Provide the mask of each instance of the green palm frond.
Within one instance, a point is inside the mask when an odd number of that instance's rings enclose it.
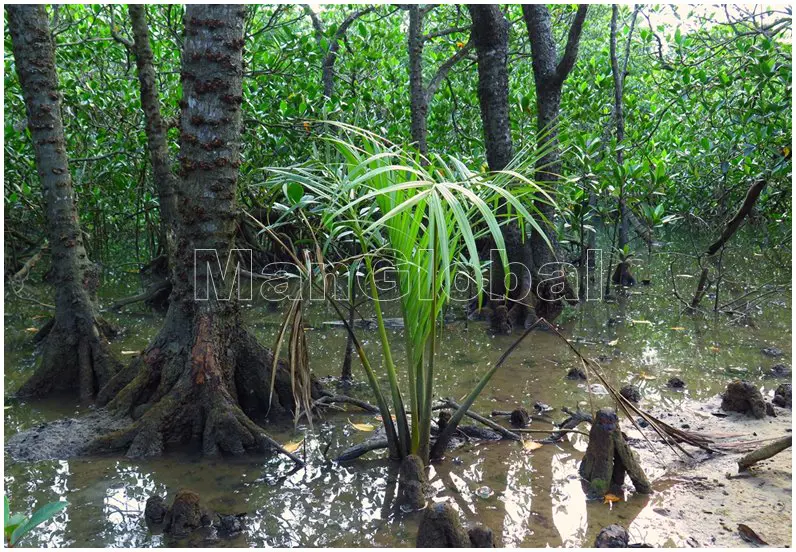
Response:
[[[432,409],[436,331],[443,309],[453,298],[455,271],[466,271],[480,297],[486,287],[478,243],[488,237],[499,252],[500,262],[508,279],[508,259],[501,226],[514,221],[544,235],[540,228],[544,221],[537,208],[538,202],[554,203],[547,191],[527,175],[532,174],[535,160],[526,149],[502,172],[476,174],[455,158],[432,155],[420,162],[413,154],[366,130],[335,122],[323,122],[336,133],[323,139],[335,156],[323,161],[316,160],[299,166],[270,170],[271,185],[284,186],[299,184],[315,203],[305,203],[319,219],[328,236],[351,234],[356,237],[363,254],[374,302],[393,409],[396,415],[399,445],[395,448],[402,453],[420,453],[427,461]],[[406,377],[409,389],[411,421],[407,415],[387,330],[384,326],[372,252],[377,251],[396,268],[400,305],[405,324],[406,358]]]

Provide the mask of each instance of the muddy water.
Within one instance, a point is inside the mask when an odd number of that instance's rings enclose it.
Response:
[[[29,537],[27,546],[162,546],[168,544],[162,536],[149,534],[141,518],[146,497],[154,493],[171,495],[180,488],[194,489],[215,510],[227,513],[248,512],[250,523],[244,534],[232,540],[203,543],[215,546],[413,546],[420,513],[403,513],[392,505],[396,474],[382,455],[374,454],[344,466],[325,460],[325,448],[330,459],[347,447],[369,437],[348,422],[378,422],[377,418],[353,410],[329,413],[310,430],[306,425],[267,428],[282,443],[305,438],[306,468],[298,471],[278,457],[210,461],[175,455],[153,461],[102,458],[24,463],[5,460],[5,487],[14,510],[30,510],[46,502],[65,498],[71,504],[64,513]],[[681,314],[662,261],[654,272],[652,286],[637,286],[628,298],[609,304],[594,302],[566,311],[559,321],[563,333],[590,357],[598,358],[616,386],[631,382],[641,387],[644,407],[677,412],[683,405],[714,398],[731,378],[742,377],[758,384],[769,397],[780,382],[763,376],[777,362],[791,363],[791,304],[789,295],[776,295],[754,317],[754,326],[731,324],[726,320]],[[503,546],[589,546],[601,527],[617,522],[629,527],[634,540],[657,545],[686,545],[690,536],[686,524],[677,528],[656,514],[662,504],[677,503],[664,463],[647,454],[649,476],[657,481],[653,496],[626,495],[628,500],[610,505],[587,501],[576,472],[586,444],[584,436],[573,434],[568,441],[526,453],[518,443],[469,444],[449,453],[445,461],[431,467],[431,481],[437,491],[433,500],[451,500],[469,522],[478,520],[491,527]],[[475,404],[476,411],[506,410],[540,401],[555,407],[589,405],[585,384],[564,379],[566,372],[578,362],[563,342],[550,333],[535,333],[519,347]],[[512,342],[512,337],[490,335],[480,323],[455,322],[446,326],[439,349],[437,395],[461,398]],[[36,357],[28,339],[46,311],[7,296],[5,310],[5,385],[8,396],[31,371]],[[309,314],[312,368],[319,377],[337,375],[346,339],[342,330],[321,325],[332,316],[317,306]],[[88,407],[61,400],[20,402],[6,400],[5,427],[6,436],[41,422],[87,411]],[[159,316],[133,312],[116,317],[126,331],[113,345],[118,354],[142,349],[161,323]],[[245,308],[246,321],[265,344],[272,341],[280,315],[256,303]],[[738,295],[745,285],[771,279],[776,269],[763,265],[752,274],[736,271],[730,284]],[[684,391],[667,390],[665,382],[675,374],[687,382]],[[362,331],[362,339],[377,359],[376,332]],[[763,347],[782,348],[785,357],[773,359],[760,354]],[[693,290],[694,279],[677,277],[680,290]],[[106,293],[121,296],[130,289],[119,283]],[[349,393],[370,398],[364,383]],[[595,406],[610,403],[604,396],[594,395]],[[551,427],[541,422],[532,423],[537,430]]]

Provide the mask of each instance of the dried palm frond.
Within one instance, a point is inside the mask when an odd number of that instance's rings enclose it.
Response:
[[[283,320],[276,338],[271,375],[271,382],[269,396],[269,411],[273,396],[279,360],[279,354],[289,329],[290,333],[288,341],[288,364],[292,393],[295,406],[294,411],[294,421],[296,425],[302,412],[306,412],[308,423],[312,428],[312,412],[310,407],[312,403],[312,382],[307,344],[304,329],[302,300],[299,296],[293,300]]]
[[[621,395],[603,374],[601,366],[595,361],[587,358],[549,322],[548,325],[557,336],[562,339],[581,361],[588,374],[590,371],[608,391],[619,407],[642,435],[653,450],[652,444],[636,422],[635,416],[639,417],[647,423],[664,442],[668,446],[677,454],[681,452],[689,457],[693,456],[679,444],[685,443],[713,453],[719,451],[715,442],[716,437],[696,432],[682,430],[669,425],[645,411]]]

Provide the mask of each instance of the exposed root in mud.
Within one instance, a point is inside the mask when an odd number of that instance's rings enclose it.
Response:
[[[112,356],[103,331],[106,325],[100,320],[86,324],[81,322],[70,324],[54,319],[52,323],[45,324],[46,330],[40,362],[32,376],[25,382],[17,392],[18,397],[40,397],[52,394],[78,390],[81,400],[90,400],[105,385],[121,367],[120,363]]]
[[[275,449],[300,464],[302,460],[285,450],[251,419],[263,416],[271,407],[270,383],[273,355],[243,329],[215,323],[211,316],[198,316],[191,336],[184,328],[189,323],[173,308],[162,330],[145,353],[112,380],[100,396],[110,412],[132,417],[133,422],[122,429],[94,439],[86,451],[92,453],[123,451],[130,457],[156,456],[173,447],[198,445],[204,455],[238,455]],[[274,395],[283,409],[291,413],[295,408],[289,373],[283,365],[276,363],[277,371],[274,387]]]
[[[76,427],[89,427],[79,433],[84,441],[65,447],[59,457],[83,454],[100,454],[122,452],[131,457],[157,456],[176,448],[197,450],[206,455],[241,455],[248,452],[279,451],[300,466],[303,462],[276,442],[254,420],[263,418],[269,410],[276,415],[292,413],[295,408],[289,370],[282,362],[274,363],[273,354],[231,319],[223,316],[189,315],[176,308],[171,310],[162,329],[144,353],[112,377],[105,377],[107,383],[98,396],[98,402],[106,408],[69,423]],[[66,438],[61,421],[37,429],[37,435],[27,442],[22,436],[15,451],[21,457],[36,457],[35,453],[22,450],[25,445],[35,446],[35,442],[64,442]],[[271,406],[271,366],[277,366]],[[313,397],[320,397],[320,386],[312,380]],[[83,351],[78,359],[85,363],[90,351]]]

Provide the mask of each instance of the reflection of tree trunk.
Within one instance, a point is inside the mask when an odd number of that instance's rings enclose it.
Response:
[[[110,409],[135,419],[127,428],[98,438],[89,448],[93,451],[124,450],[131,456],[155,456],[176,445],[197,445],[206,456],[221,453],[238,455],[250,450],[263,450],[278,446],[250,417],[264,415],[272,405],[269,392],[273,357],[243,328],[236,300],[224,300],[231,295],[233,282],[223,280],[216,253],[222,264],[233,245],[236,214],[236,189],[239,162],[240,116],[244,9],[240,6],[218,5],[189,5],[186,14],[186,38],[182,60],[183,92],[180,153],[181,177],[178,190],[179,220],[174,258],[174,285],[165,324],[140,358],[112,380],[102,394]],[[280,404],[289,410],[297,408],[287,368],[278,367],[275,392]]]
[[[111,356],[93,300],[98,284],[98,271],[91,263],[84,248],[66,151],[53,43],[44,6],[7,6],[8,21],[16,69],[20,81],[44,199],[52,266],[48,279],[55,289],[55,319],[46,339],[40,365],[18,392],[23,395],[45,395],[53,392],[78,389],[81,399],[92,398],[97,390],[108,381],[118,367],[118,362]]]
[[[351,333],[347,332],[346,344],[344,358],[341,373],[341,379],[343,383],[351,382],[353,378],[352,371],[352,357],[354,345],[353,341],[353,337]],[[349,286],[349,315],[348,324],[350,328],[354,328],[356,306],[356,289],[358,284],[355,273]]]

